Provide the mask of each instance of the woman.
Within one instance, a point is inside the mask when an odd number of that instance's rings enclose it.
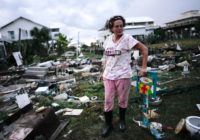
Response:
[[[137,49],[141,52],[142,56],[142,65],[139,74],[141,76],[145,76],[146,74],[147,63],[148,53],[148,49],[140,42],[135,39],[130,35],[126,34],[123,33],[123,29],[125,25],[125,19],[121,16],[113,16],[115,17],[111,17],[107,24],[112,34],[105,40],[103,47],[104,47],[103,66],[103,80],[105,93],[104,110],[105,121],[105,125],[102,130],[102,135],[103,137],[108,136],[112,129],[113,129],[112,120],[112,114],[114,106],[114,98],[116,94],[118,98],[119,112],[119,127],[122,132],[126,129],[125,118],[125,114],[128,103],[128,98],[131,86],[130,79],[132,76],[132,72],[130,64],[131,62],[131,50],[136,49]]]

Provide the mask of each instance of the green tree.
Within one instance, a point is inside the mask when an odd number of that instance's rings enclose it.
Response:
[[[160,28],[155,29],[154,31],[154,35],[155,35],[158,42],[162,42],[165,41],[166,35],[165,34],[165,30],[164,29],[160,27]]]
[[[146,38],[146,42],[150,44],[153,44],[163,42],[166,40],[165,30],[161,28],[158,28],[154,30],[154,33],[149,34]]]
[[[146,42],[149,44],[153,44],[157,43],[157,39],[155,34],[154,33],[150,33],[146,38]]]
[[[50,36],[50,32],[48,28],[44,27],[40,29],[39,29],[36,27],[35,27],[30,31],[32,38],[33,36],[33,47],[34,45],[33,53],[35,54],[44,57],[42,56],[47,56],[48,52],[47,54],[48,50],[49,44],[48,42],[51,38]]]
[[[58,57],[59,56],[64,53],[67,49],[68,46],[72,39],[68,39],[66,38],[68,37],[63,34],[59,33],[57,41],[57,50],[56,48],[57,52]]]
[[[200,37],[200,19],[198,19],[195,24],[195,30],[198,36]]]

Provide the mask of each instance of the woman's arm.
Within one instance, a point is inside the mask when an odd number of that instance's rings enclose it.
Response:
[[[135,49],[137,49],[141,52],[142,56],[142,64],[139,74],[141,76],[145,76],[147,71],[147,67],[148,53],[148,49],[145,45],[140,42],[139,43],[138,42],[134,48]]]
[[[102,62],[100,70],[100,80],[104,79],[103,78],[103,73],[105,69],[106,63],[106,57],[104,53],[103,56],[101,60]]]

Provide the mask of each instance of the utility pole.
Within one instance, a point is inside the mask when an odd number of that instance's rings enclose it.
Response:
[[[21,28],[19,28],[19,32],[18,41],[18,51],[21,51],[21,30],[22,32]]]
[[[76,48],[77,53],[77,57],[78,59],[79,49],[79,43],[80,45],[79,38],[79,31],[78,33],[77,46],[77,50]]]

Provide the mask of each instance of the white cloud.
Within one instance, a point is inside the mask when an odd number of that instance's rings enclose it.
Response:
[[[0,26],[4,25],[20,16],[23,16],[29,19],[49,27],[56,27],[60,28],[62,33],[71,38],[77,39],[77,33],[79,32],[80,36],[80,40],[88,42],[97,38],[97,31],[104,26],[107,19],[114,15],[119,14],[125,17],[132,17],[147,16],[152,18],[159,24],[163,24],[171,20],[180,15],[180,13],[190,10],[196,9],[200,10],[199,0],[131,0],[127,1],[121,0],[100,0],[102,1],[87,0],[81,1],[83,0],[39,0],[1,0],[0,9]]]

